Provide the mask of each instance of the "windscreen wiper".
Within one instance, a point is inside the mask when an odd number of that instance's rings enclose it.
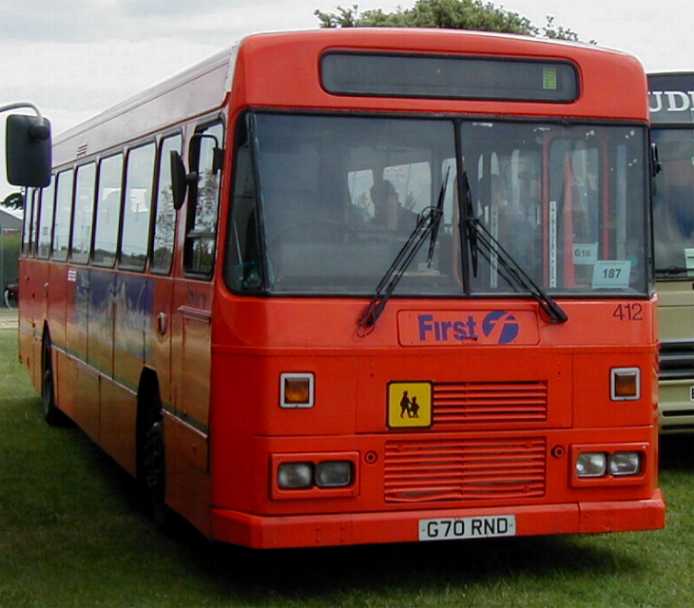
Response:
[[[462,175],[463,189],[463,196],[459,203],[459,215],[462,222],[464,218],[472,218],[475,216],[472,201],[471,189],[466,171],[463,171]],[[465,231],[467,239],[470,245],[470,253],[473,276],[477,278],[478,268],[478,255],[477,232],[474,226],[471,222],[467,222]],[[466,213],[463,213],[463,206],[464,204]]]
[[[437,216],[434,220],[434,224],[431,231],[431,235],[427,257],[427,267],[431,268],[436,243],[438,237],[441,219],[443,215],[443,206],[447,188],[451,168],[449,164],[440,190],[436,208],[437,212]]]
[[[466,222],[468,238],[470,245],[474,272],[476,277],[477,265],[477,251],[481,252],[489,262],[495,256],[498,265],[504,270],[498,273],[511,285],[519,285],[529,292],[538,302],[542,309],[553,323],[563,323],[568,320],[568,316],[561,306],[531,278],[525,270],[489,231],[479,219],[475,217],[472,207],[472,196],[467,176],[463,173],[463,185],[464,191],[459,203],[461,216],[465,218],[462,207],[464,203],[467,208]]]
[[[375,294],[369,304],[360,316],[358,322],[359,328],[363,331],[371,330],[381,315],[388,301],[400,280],[428,236],[431,234],[427,258],[427,265],[430,269],[432,261],[443,211],[443,205],[450,173],[450,166],[449,166],[440,189],[436,207],[427,207],[418,215],[416,226],[377,286]]]
[[[442,210],[436,207],[427,207],[419,213],[416,225],[401,249],[379,283],[372,299],[358,319],[358,328],[364,332],[370,331],[375,325],[397,285],[412,261],[441,218]]]

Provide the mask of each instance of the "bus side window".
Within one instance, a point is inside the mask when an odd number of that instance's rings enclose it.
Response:
[[[204,137],[197,137],[193,140],[191,154],[191,171],[197,172],[198,180],[189,191],[187,225],[184,255],[184,268],[187,273],[210,277],[214,266],[216,235],[220,186],[220,169],[214,166],[214,146],[223,147],[223,127],[220,122],[197,132]]]
[[[176,212],[174,207],[171,184],[170,155],[171,151],[181,152],[182,140],[180,134],[163,139],[160,147],[159,164],[155,198],[154,202],[155,214],[154,230],[152,250],[151,269],[154,273],[166,274],[170,272],[174,246],[176,222]]]
[[[99,164],[98,197],[97,202],[94,240],[93,261],[96,265],[112,267],[115,261],[120,217],[120,210],[123,157],[122,153],[101,160]]]
[[[363,223],[372,220],[374,216],[375,210],[374,204],[371,198],[371,190],[374,185],[373,169],[357,169],[347,173],[348,190],[350,201],[352,214],[360,217]]]
[[[55,209],[55,224],[52,245],[52,258],[63,261],[67,259],[69,243],[71,215],[72,207],[72,195],[74,178],[72,169],[58,173],[57,180],[56,198]]]
[[[78,263],[86,263],[89,257],[91,238],[95,189],[96,166],[93,162],[77,168],[75,195],[75,204],[71,248],[71,261]]]
[[[153,175],[155,159],[155,143],[151,143],[129,150],[125,183],[125,194],[123,212],[123,230],[119,266],[140,271],[144,271],[149,243],[148,237],[150,221]]]
[[[388,181],[393,185],[397,193],[399,202],[404,209],[416,213],[431,205],[432,187],[431,164],[428,160],[419,162],[415,160],[409,163],[392,166],[388,166],[383,169],[383,181]]]
[[[30,241],[30,251],[31,255],[36,255],[37,247],[38,224],[38,220],[40,201],[40,197],[41,189],[35,188],[32,194],[32,202],[33,206],[32,213],[32,219]]]
[[[41,258],[48,258],[50,251],[51,238],[53,222],[54,204],[54,194],[55,176],[51,176],[51,181],[48,187],[42,189],[40,211],[37,256]]]
[[[27,188],[24,193],[24,209],[23,220],[22,243],[22,252],[27,255],[29,254],[30,246],[31,223],[33,203],[33,196],[34,188]]]

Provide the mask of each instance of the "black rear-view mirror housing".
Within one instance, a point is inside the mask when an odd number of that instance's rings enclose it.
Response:
[[[49,185],[51,176],[52,152],[51,129],[50,122],[42,117],[23,115],[9,115],[6,122],[6,155],[7,177],[9,183],[16,186],[27,187],[45,187]]]

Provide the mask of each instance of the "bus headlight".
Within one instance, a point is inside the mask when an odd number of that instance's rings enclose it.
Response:
[[[321,488],[330,488],[345,487],[350,485],[352,481],[352,463],[348,461],[331,461],[319,463],[316,468],[316,485]]]
[[[617,452],[609,456],[609,473],[614,476],[626,476],[639,474],[641,465],[640,460],[640,454],[637,452]]]
[[[303,489],[310,488],[313,484],[313,464],[304,462],[302,463],[281,463],[278,469],[278,476],[277,480],[278,486],[282,489]]]
[[[576,461],[576,473],[579,478],[585,478],[600,477],[605,475],[607,466],[607,458],[605,453],[590,453],[586,452],[579,455]]]

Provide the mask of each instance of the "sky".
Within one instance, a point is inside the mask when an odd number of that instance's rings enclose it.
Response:
[[[313,13],[315,9],[334,10],[338,4],[349,7],[355,0],[137,0],[0,0],[0,105],[16,101],[32,101],[51,121],[56,135],[130,96],[231,45],[241,37],[257,31],[315,28],[318,22]],[[557,23],[575,30],[583,40],[596,40],[599,45],[626,51],[639,57],[647,70],[694,69],[694,37],[690,34],[694,5],[690,0],[644,1],[638,0],[507,0],[496,4],[527,17],[535,24],[542,25],[546,15],[554,16]],[[379,8],[390,11],[399,6],[410,8],[415,0],[360,0],[359,10]],[[5,182],[4,138],[4,117],[0,117],[0,198],[15,190]]]

